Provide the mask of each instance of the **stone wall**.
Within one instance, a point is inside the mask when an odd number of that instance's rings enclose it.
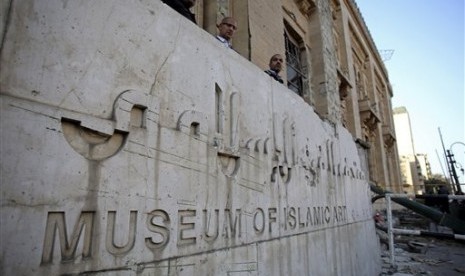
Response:
[[[379,251],[373,223],[369,189],[352,136],[342,125],[323,122],[303,99],[266,75],[263,71],[235,52],[224,48],[209,34],[158,1],[92,1],[14,1],[2,11],[6,16],[1,56],[1,228],[0,274],[6,275],[377,275],[380,269]]]
[[[396,146],[391,100],[393,96],[393,90],[390,84],[387,70],[360,12],[354,0],[213,0],[197,0],[193,10],[196,14],[198,25],[214,35],[217,31],[216,24],[226,15],[236,17],[239,27],[232,41],[234,49],[244,57],[264,70],[268,68],[269,59],[275,52],[287,57],[289,45],[285,46],[285,32],[300,50],[299,58],[303,89],[299,93],[321,118],[336,123],[340,123],[347,128],[359,145],[360,156],[363,161],[363,169],[371,183],[392,191],[402,192],[399,159]],[[288,60],[281,74],[286,84],[288,79]]]

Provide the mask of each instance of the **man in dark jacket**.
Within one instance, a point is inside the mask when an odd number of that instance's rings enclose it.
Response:
[[[283,83],[283,79],[279,76],[279,72],[282,70],[283,64],[283,58],[280,54],[276,54],[272,56],[269,62],[269,70],[265,70],[265,74],[266,73],[272,77],[277,81],[281,83]]]
[[[190,10],[190,8],[194,6],[196,2],[196,0],[162,0],[162,2],[166,4],[188,19],[192,21],[195,25],[196,23],[195,16]]]

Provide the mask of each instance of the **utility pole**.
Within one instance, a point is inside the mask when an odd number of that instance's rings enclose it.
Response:
[[[443,140],[441,131],[439,127],[438,128],[438,129],[442,146],[444,154],[446,158],[446,163],[447,169],[449,173],[450,185],[451,191],[452,189],[453,194],[456,194],[456,188],[454,184],[454,178],[453,180],[452,170],[450,164],[449,165],[448,155],[445,148]],[[456,186],[457,184],[460,189],[460,183],[456,183]]]
[[[450,173],[452,178],[453,176],[456,187],[457,193],[454,194],[462,194],[462,192],[460,184],[455,168],[455,164],[456,162],[454,158],[454,154],[449,150],[446,150],[446,156],[447,160],[450,165]]]

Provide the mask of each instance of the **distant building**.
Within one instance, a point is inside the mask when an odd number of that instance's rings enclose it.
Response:
[[[430,175],[429,163],[425,157],[421,157],[422,161],[420,162],[415,152],[414,141],[411,128],[410,118],[407,109],[404,107],[396,107],[393,111],[394,121],[397,140],[397,145],[400,161],[401,172],[403,192],[409,193],[420,194],[424,193],[424,180],[427,175],[427,167]],[[422,168],[421,163],[424,163],[424,173],[422,173]]]
[[[417,153],[416,156],[420,166],[422,175],[424,180],[428,180],[432,178],[431,166],[430,165],[427,154],[421,153]]]

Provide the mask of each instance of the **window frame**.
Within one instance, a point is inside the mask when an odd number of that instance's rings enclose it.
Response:
[[[304,82],[306,78],[303,72],[303,62],[302,58],[305,50],[302,46],[302,39],[296,34],[292,30],[285,21],[284,37],[286,57],[286,63],[287,85],[288,88],[293,91],[300,96],[304,96]],[[289,73],[290,69],[294,73],[292,74]],[[290,76],[294,74],[294,77]]]

